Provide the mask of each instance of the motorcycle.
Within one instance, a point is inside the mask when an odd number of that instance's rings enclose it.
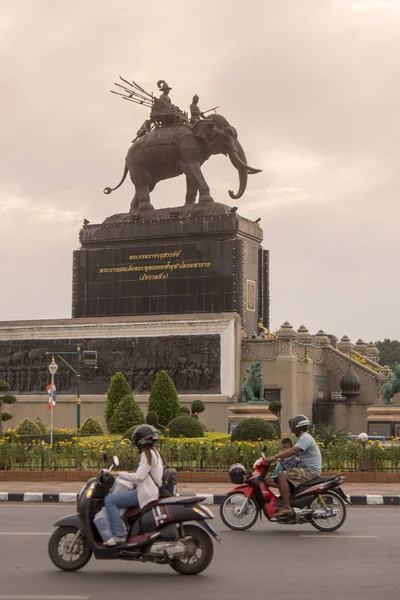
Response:
[[[265,482],[265,478],[269,472],[271,463],[267,460],[264,454],[265,447],[263,447],[262,456],[253,464],[254,471],[247,476],[245,468],[240,464],[232,465],[229,472],[232,483],[239,484],[227,494],[220,507],[220,516],[226,526],[234,530],[246,530],[250,528],[256,523],[257,519],[263,515],[270,521],[289,525],[310,524],[317,529],[324,532],[333,532],[342,526],[346,518],[346,503],[352,505],[340,486],[344,480],[343,476],[318,477],[296,487],[289,483],[291,493],[290,500],[292,510],[290,514],[278,518],[274,515],[282,505],[280,497],[275,495]]]
[[[116,481],[115,477],[101,469],[96,477],[89,479],[84,485],[79,493],[77,501],[77,513],[62,518],[55,523],[56,529],[50,538],[48,548],[50,558],[57,567],[65,571],[77,571],[86,565],[93,554],[95,558],[103,560],[112,559],[145,562],[167,565],[180,574],[191,575],[198,574],[207,568],[213,558],[213,546],[211,535],[220,543],[220,538],[207,520],[214,518],[212,512],[201,503],[206,497],[182,497],[174,496],[160,498],[141,509],[137,507],[127,509],[123,517],[128,534],[126,543],[110,547],[103,545],[103,540],[94,522],[94,518],[103,508],[105,499]],[[114,466],[120,465],[118,458],[114,457]]]

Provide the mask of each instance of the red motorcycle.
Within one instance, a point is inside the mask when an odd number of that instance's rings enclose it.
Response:
[[[252,527],[259,517],[265,516],[269,521],[292,525],[309,523],[318,530],[325,532],[333,532],[342,526],[346,518],[346,504],[351,504],[340,486],[345,479],[339,475],[327,477],[317,477],[295,488],[290,483],[291,492],[290,501],[292,508],[292,513],[279,518],[275,517],[275,513],[283,505],[280,497],[275,495],[264,481],[270,469],[270,463],[264,455],[265,446],[262,452],[262,457],[254,463],[254,472],[247,476],[244,466],[240,464],[232,465],[229,472],[232,483],[239,484],[227,494],[220,507],[221,518],[225,525],[234,530],[246,530]]]

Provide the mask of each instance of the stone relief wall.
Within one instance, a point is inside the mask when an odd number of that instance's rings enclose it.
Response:
[[[83,394],[104,394],[109,386],[110,379],[115,372],[122,371],[136,394],[149,392],[156,374],[162,369],[167,370],[179,393],[220,393],[220,335],[199,335],[195,336],[174,336],[139,338],[112,338],[72,340],[34,340],[0,341],[0,378],[9,382],[14,393],[27,394],[43,392],[50,379],[48,368],[50,357],[45,355],[46,351],[75,351],[78,345],[82,350],[96,350],[98,368],[81,368],[81,390]],[[57,393],[71,394],[76,392],[76,376],[61,360],[57,358],[58,368],[56,376]],[[76,369],[76,356],[65,355],[65,359]]]

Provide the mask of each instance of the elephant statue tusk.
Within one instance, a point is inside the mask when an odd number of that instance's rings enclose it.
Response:
[[[254,174],[258,173],[262,171],[261,169],[257,169],[250,166],[241,159],[239,155],[236,151],[232,151],[229,153],[229,157],[232,163],[238,170],[243,169],[244,169],[250,174]]]

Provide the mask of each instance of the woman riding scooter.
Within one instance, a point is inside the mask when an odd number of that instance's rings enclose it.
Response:
[[[132,445],[138,449],[141,455],[137,471],[133,473],[125,472],[120,472],[118,478],[125,482],[130,491],[107,495],[105,499],[105,505],[109,519],[113,537],[104,544],[110,546],[126,542],[126,538],[123,523],[118,509],[138,506],[143,507],[159,498],[159,489],[162,484],[164,467],[162,458],[155,445],[159,439],[159,435],[156,429],[149,425],[141,425],[132,434]],[[137,484],[136,490],[132,488]]]

